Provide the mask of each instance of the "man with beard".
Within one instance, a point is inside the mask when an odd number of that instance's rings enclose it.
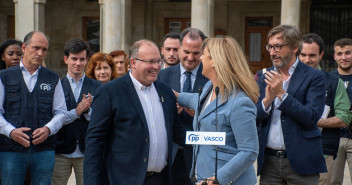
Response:
[[[302,184],[319,185],[319,173],[327,171],[324,158],[322,152],[321,132],[317,125],[317,123],[323,113],[325,98],[324,74],[320,71],[303,64],[297,57],[298,51],[302,41],[298,30],[292,26],[288,25],[281,25],[272,29],[268,34],[268,45],[265,46],[271,57],[274,66],[268,69],[268,71],[260,76],[257,82],[260,88],[261,95],[257,104],[257,124],[259,128],[259,139],[258,174],[262,185],[285,184]]]
[[[163,64],[162,68],[164,69],[171,66],[177,65],[179,62],[179,60],[178,51],[180,47],[179,45],[180,45],[179,41],[180,35],[177,33],[170,32],[164,36],[161,49],[161,54],[163,57]]]
[[[179,42],[181,46],[179,54],[180,58],[180,62],[179,64],[165,69],[160,71],[158,78],[160,81],[168,85],[169,87],[178,92],[189,92],[198,93],[199,87],[203,87],[208,80],[207,78],[202,75],[202,65],[200,59],[201,54],[202,50],[201,45],[205,38],[206,38],[203,32],[197,29],[191,28],[187,28],[180,34],[180,38]],[[173,171],[175,172],[173,175],[174,184],[190,184],[189,176],[192,164],[192,147],[187,147],[185,148],[179,148],[173,163]],[[181,121],[184,125],[187,130],[193,130],[193,124],[194,111],[186,108],[178,107],[179,112]]]
[[[331,73],[339,74],[340,78],[345,82],[344,84],[350,99],[352,102],[352,88],[351,84],[352,82],[352,39],[348,38],[343,38],[336,41],[334,45],[334,58],[338,66],[337,70],[336,70]],[[337,157],[334,164],[332,178],[332,185],[340,185],[343,183],[344,169],[346,160],[348,161],[348,165],[350,170],[351,178],[352,181],[352,131],[351,126],[348,128],[340,128],[340,143],[338,151]]]
[[[334,74],[325,71],[321,71],[324,73],[326,80],[325,82],[326,86],[326,93],[325,110],[322,117],[317,123],[320,128],[322,128],[322,134],[323,152],[328,172],[320,174],[319,185],[331,185],[331,181],[332,171],[335,159],[339,148],[340,132],[340,127],[347,127],[351,120],[351,113],[349,110],[351,105],[346,90],[345,90],[343,81],[339,77],[338,75]],[[324,52],[324,43],[322,38],[318,35],[314,33],[310,33],[303,35],[303,42],[300,53],[299,58],[302,62],[316,69],[321,70],[320,66],[319,64],[323,56]]]

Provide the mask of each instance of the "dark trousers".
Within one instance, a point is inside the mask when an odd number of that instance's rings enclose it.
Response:
[[[263,185],[318,185],[319,183],[319,174],[313,175],[306,175],[304,176],[299,174],[293,170],[289,162],[288,158],[282,158],[267,154],[265,154],[264,166],[260,175],[260,184]]]
[[[186,164],[187,164],[186,159],[185,150],[179,148],[172,166],[172,180],[174,185],[190,185],[189,171]]]
[[[167,166],[159,173],[153,173],[151,176],[148,172],[145,178],[144,183],[143,185],[167,185],[168,183],[168,175],[167,175],[168,173]],[[174,184],[176,185],[175,182]]]

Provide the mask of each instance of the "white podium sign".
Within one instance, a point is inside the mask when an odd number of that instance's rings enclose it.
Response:
[[[201,132],[191,131],[187,131],[186,134],[186,144],[197,145],[225,145],[226,139],[226,132]]]

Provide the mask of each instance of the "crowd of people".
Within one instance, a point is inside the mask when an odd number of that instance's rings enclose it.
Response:
[[[153,41],[145,39],[133,42],[127,55],[122,49],[107,53],[99,52],[92,54],[88,44],[80,39],[71,39],[64,45],[63,58],[67,68],[67,75],[60,79],[56,73],[45,67],[43,63],[50,44],[45,33],[34,31],[28,33],[22,42],[14,39],[8,39],[0,44],[0,159],[1,184],[6,185],[60,185],[67,184],[73,168],[77,185],[129,185],[191,185],[216,184],[255,185],[259,175],[261,185],[307,184],[312,185],[342,185],[345,161],[347,161],[352,174],[352,130],[350,125],[352,117],[351,107],[352,95],[352,39],[342,38],[334,43],[334,58],[339,68],[331,72],[323,71],[319,66],[324,54],[324,41],[319,35],[312,33],[301,35],[295,27],[288,25],[280,25],[269,30],[265,47],[269,53],[274,66],[258,71],[255,75],[251,72],[244,52],[236,40],[228,35],[222,38],[207,38],[202,31],[194,28],[188,28],[179,33],[167,33],[161,42],[161,51]],[[207,132],[224,132],[226,136],[226,145],[185,145],[186,131]],[[257,173],[253,165],[257,159]]]

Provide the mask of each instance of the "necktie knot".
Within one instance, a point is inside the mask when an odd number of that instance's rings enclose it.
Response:
[[[187,77],[190,77],[192,73],[193,72],[187,71],[184,72]]]

